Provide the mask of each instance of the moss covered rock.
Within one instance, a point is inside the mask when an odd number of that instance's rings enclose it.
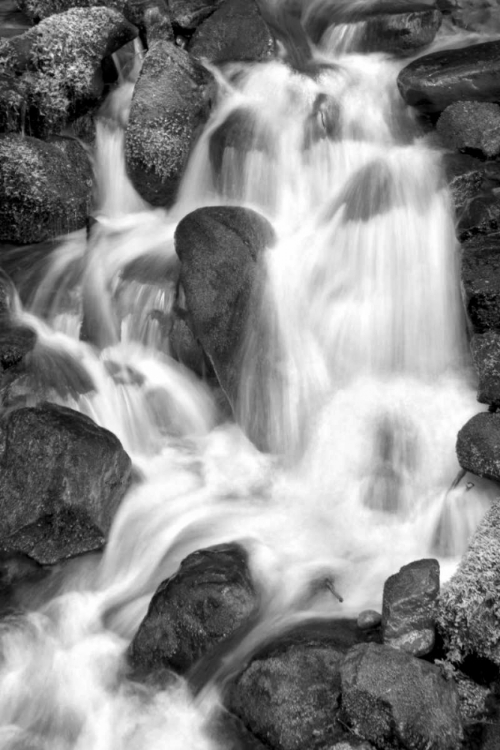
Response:
[[[34,21],[38,22],[48,17],[57,13],[61,13],[74,8],[84,8],[101,6],[123,11],[127,0],[16,0],[17,5],[23,13]]]
[[[6,90],[12,82],[15,99],[0,100],[0,123],[4,123],[4,129],[16,129],[21,122],[30,135],[45,136],[50,133],[56,133],[70,121],[75,119],[100,103],[104,90],[104,85],[101,67],[102,60],[137,36],[138,30],[114,9],[103,7],[77,8],[51,16],[23,34],[0,45],[0,71]]]
[[[153,205],[166,206],[173,202],[191,150],[201,127],[207,119],[210,109],[213,79],[210,73],[184,50],[169,41],[155,41],[148,51],[134,92],[126,134],[126,156],[128,172],[138,192]]]
[[[92,170],[86,154],[81,146],[75,141],[61,139],[52,143],[14,134],[0,135],[0,240],[22,244],[42,241],[80,228],[84,225],[89,212],[92,187]]]
[[[471,541],[469,547],[453,577],[443,588],[440,596],[437,623],[451,660],[458,663],[462,662],[467,655],[474,654],[487,658],[500,666],[500,502],[495,501],[480,524]]]
[[[466,101],[454,103],[444,110],[437,123],[437,129],[445,145],[458,150],[466,149],[481,151],[486,157],[491,157],[500,153],[500,105],[489,102],[471,102]]]

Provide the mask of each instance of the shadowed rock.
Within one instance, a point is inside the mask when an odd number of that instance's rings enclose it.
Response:
[[[479,194],[484,178],[484,168],[483,164],[480,160],[468,155],[455,153],[445,153],[443,156],[443,164],[447,183],[450,190],[456,215],[460,216],[471,200]]]
[[[478,387],[477,398],[480,403],[490,404],[496,408],[500,408],[500,333],[492,331],[487,331],[486,333],[474,335],[471,340],[471,349],[474,365],[479,378]]]
[[[483,333],[489,330],[495,330],[500,332],[500,235],[483,236],[479,235],[464,243],[462,250],[462,280],[465,308],[476,333]]]
[[[491,157],[500,153],[500,108],[497,104],[486,102],[456,102],[445,109],[438,120],[437,129],[445,145],[458,150],[464,149],[479,150],[487,157]]]
[[[457,442],[457,456],[461,467],[465,470],[477,475],[500,481],[500,413],[493,413],[483,412],[472,417],[458,433]]]

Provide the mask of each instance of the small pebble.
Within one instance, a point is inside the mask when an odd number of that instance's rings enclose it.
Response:
[[[381,624],[382,618],[381,614],[376,611],[372,610],[365,610],[358,615],[357,622],[357,626],[362,630],[369,630],[377,627]]]

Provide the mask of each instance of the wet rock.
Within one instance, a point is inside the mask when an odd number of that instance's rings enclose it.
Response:
[[[341,668],[342,710],[344,718],[355,734],[371,742],[379,748],[400,747],[415,750],[425,747],[429,750],[456,750],[460,745],[462,734],[458,695],[454,682],[445,680],[437,667],[393,648],[376,644],[362,644],[354,647],[347,654]]]
[[[0,241],[24,244],[43,241],[49,238],[84,227],[90,208],[92,185],[92,170],[87,155],[76,141],[43,142],[34,138],[12,134],[0,135]]]
[[[248,731],[243,723],[235,716],[226,711],[222,711],[210,723],[206,730],[209,736],[215,743],[215,747],[225,750],[266,750],[266,748],[252,733]]]
[[[500,413],[481,412],[472,417],[458,433],[456,450],[459,462],[462,468],[477,475],[500,481]]]
[[[365,610],[359,614],[357,620],[357,626],[362,630],[370,630],[376,628],[380,625],[382,621],[382,617],[380,613],[374,610]]]
[[[225,0],[168,0],[168,5],[173,25],[183,30],[194,30],[200,23],[214,12]]]
[[[183,674],[202,656],[211,650],[215,645],[231,636],[250,616],[257,604],[257,600],[247,563],[247,553],[237,544],[224,544],[198,551],[188,556],[182,563],[177,573],[159,586],[151,602],[148,611],[131,645],[129,655],[132,666],[141,674],[164,668],[170,669]]]
[[[496,188],[490,189],[486,187],[480,191],[480,193],[469,202],[459,219],[457,227],[457,232],[459,237],[462,242],[466,241],[472,238],[477,234],[486,235],[497,232],[500,228],[500,191]]]
[[[401,55],[412,54],[417,50],[430,44],[434,39],[441,25],[442,15],[437,8],[422,7],[406,12],[375,12],[367,16],[365,22],[365,30],[360,41],[360,46],[363,51],[370,52],[383,52]]]
[[[344,633],[333,623],[327,621],[302,624],[283,636],[272,641],[256,652],[246,670],[233,681],[226,698],[229,709],[239,716],[252,733],[266,745],[276,750],[298,750],[329,747],[345,739],[346,733],[338,720],[340,697],[340,667],[346,652],[353,642],[352,633]]]
[[[201,377],[207,374],[207,363],[202,348],[196,339],[187,322],[184,318],[175,317],[172,321],[171,329],[169,335],[169,342],[172,355],[176,360]]]
[[[25,130],[29,135],[43,136],[58,132],[69,122],[84,114],[102,101],[104,86],[101,68],[102,60],[138,35],[137,28],[125,20],[121,14],[111,8],[95,7],[91,8],[77,8],[51,16],[23,34],[0,45],[0,73],[9,77],[15,76],[20,79],[16,93],[17,98],[24,97],[17,117],[24,121]],[[0,100],[0,121],[6,123],[13,121],[15,108],[10,100],[5,107]]]
[[[25,555],[9,550],[4,550],[0,549],[0,617],[10,614],[19,609],[18,596],[23,587],[30,584],[35,584],[47,575],[47,571],[40,565]]]
[[[493,41],[461,48],[441,51],[421,57],[413,61],[400,72],[397,83],[400,93],[407,104],[413,106],[426,113],[440,112],[453,103],[461,101],[496,102],[500,97],[500,41]]]
[[[471,200],[479,194],[484,178],[484,167],[480,160],[468,155],[455,153],[447,153],[443,155],[443,164],[447,183],[451,193],[456,214],[460,216]]]
[[[488,157],[492,157],[500,153],[500,105],[488,102],[474,102],[467,101],[455,103],[446,108],[439,118],[436,127],[445,145],[458,150],[465,149],[478,150]]]
[[[450,0],[449,4],[450,6],[449,11],[452,19],[455,24],[470,31],[484,32],[489,34],[500,31],[500,5],[497,0]]]
[[[113,8],[122,12],[125,5],[125,0],[15,0],[18,6],[26,16],[36,23],[57,13],[62,13],[74,8],[80,8],[99,7],[103,6]]]
[[[487,331],[486,333],[474,335],[471,340],[471,349],[474,365],[479,378],[477,398],[480,403],[490,404],[496,408],[500,408],[500,333],[492,331]]]
[[[194,34],[188,46],[188,50],[199,59],[205,59],[214,64],[220,64],[232,61],[256,61],[268,59],[274,55],[275,51],[274,39],[269,28],[260,14],[255,0],[225,0],[216,11],[200,25]]]
[[[102,548],[114,514],[128,486],[131,474],[131,462],[118,440],[113,434],[98,426],[89,418],[70,409],[47,403],[35,408],[24,408],[4,414],[0,421],[0,507],[1,517],[0,546],[26,554],[42,564],[50,564],[81,553]]]
[[[500,235],[483,236],[479,235],[467,241],[462,248],[462,281],[465,307],[469,318],[476,333],[483,333],[489,330],[500,331]]]
[[[438,561],[433,559],[422,559],[402,567],[399,572],[387,579],[384,586],[382,620],[383,643],[418,657],[424,656],[432,651],[435,643],[435,614],[440,582],[439,567]]]
[[[4,371],[19,363],[33,348],[36,342],[36,333],[29,327],[14,325],[0,321],[0,367]]]
[[[126,156],[128,172],[138,192],[150,203],[157,206],[167,206],[173,202],[190,153],[200,129],[208,117],[212,92],[212,77],[207,70],[184,50],[170,42],[157,41],[152,44],[147,54],[134,92],[126,134]]]
[[[449,659],[459,664],[471,653],[488,659],[500,666],[500,579],[498,573],[500,569],[500,503],[496,499],[486,514],[472,538],[467,551],[461,560],[457,570],[448,583],[444,586],[440,596],[437,622],[438,628],[442,635]],[[498,444],[500,433],[500,416],[484,414],[491,418],[498,432],[495,438]],[[476,451],[483,447],[478,445]]]
[[[213,366],[219,381],[233,407],[237,398],[239,357],[253,295],[258,296],[261,280],[259,260],[262,252],[274,242],[275,236],[273,228],[267,220],[255,211],[246,208],[221,206],[201,208],[187,215],[177,226],[175,237],[176,251],[181,261],[181,283],[185,293],[186,306],[191,319],[191,327]]]

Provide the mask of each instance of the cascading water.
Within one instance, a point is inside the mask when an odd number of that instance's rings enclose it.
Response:
[[[429,555],[442,557],[443,573],[451,570],[488,503],[488,484],[458,482],[454,443],[457,431],[478,409],[469,375],[457,269],[457,250],[449,196],[441,173],[440,156],[401,103],[394,83],[400,63],[384,56],[349,53],[333,34],[315,54],[319,72],[314,78],[294,72],[281,62],[229,66],[219,78],[220,101],[192,156],[176,206],[169,213],[145,205],[126,178],[123,153],[123,131],[138,66],[133,67],[109,99],[98,122],[95,161],[98,207],[94,226],[59,243],[26,309],[17,308],[18,318],[38,331],[38,342],[28,364],[29,390],[82,411],[118,435],[141,476],[121,505],[104,555],[73,562],[62,579],[40,588],[30,613],[1,623],[3,660],[0,669],[0,748],[100,750],[215,747],[204,726],[218,699],[213,691],[194,702],[182,680],[162,692],[134,684],[124,678],[125,652],[156,588],[191,550],[238,539],[248,548],[253,573],[268,604],[253,640],[297,617],[354,615],[367,606],[379,607],[384,579],[406,562]],[[195,207],[225,203],[253,206],[272,220],[279,240],[267,253],[265,294],[246,337],[240,381],[239,420],[264,434],[273,451],[259,454],[236,424],[225,422],[208,387],[170,357],[163,325],[172,309],[177,263],[172,239],[177,221]],[[343,603],[327,592],[310,595],[313,582],[332,578]],[[256,354],[266,346],[264,362]],[[141,273],[130,276],[131,263]]]

